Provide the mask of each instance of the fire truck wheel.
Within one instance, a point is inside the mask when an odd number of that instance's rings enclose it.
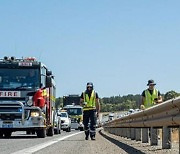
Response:
[[[0,133],[0,138],[4,137],[3,136],[3,133],[1,131]]]
[[[45,138],[46,134],[46,130],[44,129],[40,129],[36,131],[38,139],[39,138]]]
[[[54,134],[58,134],[58,129],[55,129],[54,132]]]
[[[5,139],[6,138],[10,138],[12,133],[13,132],[4,132]]]
[[[54,129],[55,128],[51,127],[48,129],[47,136],[53,136],[54,134]]]
[[[80,127],[80,131],[84,131],[84,128],[82,127]]]

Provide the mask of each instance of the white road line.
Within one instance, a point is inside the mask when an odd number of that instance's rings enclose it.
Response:
[[[32,147],[21,150],[13,153],[11,154],[31,154],[44,148],[46,148],[46,147],[56,143],[63,140],[73,136],[77,135],[81,133],[82,133],[84,132],[79,132],[77,133],[73,133],[75,134],[68,135],[64,137],[56,138],[58,139],[53,140],[40,144],[36,145]]]

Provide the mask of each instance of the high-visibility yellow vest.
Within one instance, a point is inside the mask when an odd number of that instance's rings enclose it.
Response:
[[[83,110],[89,110],[96,109],[96,94],[94,90],[93,90],[91,94],[91,96],[89,99],[89,95],[85,92],[83,93],[84,101],[85,102],[87,103],[83,106]]]
[[[145,91],[145,100],[144,104],[145,108],[148,108],[154,105],[155,103],[154,99],[157,98],[158,98],[158,90],[156,89],[154,89],[152,95],[151,94],[148,89],[146,90]]]

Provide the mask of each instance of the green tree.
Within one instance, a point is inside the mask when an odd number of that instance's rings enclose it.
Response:
[[[55,108],[58,109],[61,107],[63,107],[63,98],[61,97],[57,98],[56,99],[55,104]]]
[[[170,99],[176,98],[176,97],[180,96],[180,93],[174,92],[176,91],[170,90],[172,91],[168,91],[164,96],[164,101],[166,101]]]

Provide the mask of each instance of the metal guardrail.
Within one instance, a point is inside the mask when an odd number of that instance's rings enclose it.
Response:
[[[139,112],[128,115],[112,121],[104,125],[104,127],[130,127],[135,128],[140,127],[138,128],[153,127],[161,127],[165,126],[172,127],[170,126],[175,127],[180,125],[180,97],[177,97],[177,98],[169,100],[160,104],[158,104],[150,108],[143,110]]]
[[[109,122],[104,125],[103,126],[105,130],[113,134],[122,136],[123,137],[131,138],[132,140],[141,141],[144,143],[148,143],[150,141],[150,145],[157,145],[158,143],[158,133],[157,129],[163,129],[162,134],[162,148],[165,149],[169,149],[172,147],[171,142],[171,135],[170,131],[171,127],[175,127],[180,128],[180,97],[177,97],[177,98],[169,100],[160,104],[158,104],[150,108],[134,113],[125,116],[115,120]],[[151,133],[147,133],[150,129]],[[150,138],[151,140],[149,140],[149,136]],[[179,136],[179,140],[180,142],[180,138]]]

